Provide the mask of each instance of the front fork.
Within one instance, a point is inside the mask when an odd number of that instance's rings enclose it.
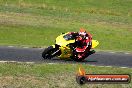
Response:
[[[52,56],[57,56],[55,55],[60,56],[61,54],[61,50],[59,48],[60,46],[56,44],[51,46],[56,50],[53,54],[52,52]]]

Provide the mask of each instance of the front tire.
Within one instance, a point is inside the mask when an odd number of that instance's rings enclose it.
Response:
[[[42,57],[45,59],[50,59],[54,57],[55,56],[51,56],[53,55],[51,54],[55,52],[55,48],[52,47],[54,46],[49,46],[49,47],[45,49],[42,53]]]

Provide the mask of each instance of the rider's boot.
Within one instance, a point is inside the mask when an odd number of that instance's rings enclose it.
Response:
[[[95,50],[93,50],[89,51],[86,55],[85,53],[85,58],[89,56],[90,55],[94,54],[95,52]]]
[[[95,53],[96,51],[95,50],[91,50],[90,52],[89,50],[89,55],[91,55]]]

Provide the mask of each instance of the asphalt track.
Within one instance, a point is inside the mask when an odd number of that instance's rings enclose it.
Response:
[[[0,46],[0,61],[12,61],[27,62],[44,63],[79,63],[74,61],[69,61],[61,60],[57,58],[53,58],[53,60],[45,60],[41,57],[41,53],[42,53],[44,49],[40,48],[29,48],[27,47],[23,48],[2,46]],[[96,53],[92,55],[87,58],[86,59],[86,60],[82,62],[78,62],[81,63],[93,65],[110,66],[128,67],[132,67],[132,54],[128,53],[124,53],[122,52],[118,53],[106,52],[96,52]]]

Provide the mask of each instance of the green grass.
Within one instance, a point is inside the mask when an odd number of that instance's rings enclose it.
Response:
[[[62,32],[75,31],[79,31],[79,28],[85,28],[93,34],[93,39],[97,39],[101,44],[96,49],[103,50],[129,51],[132,51],[132,4],[131,6],[132,0],[0,0],[0,45],[6,45],[40,47],[48,46],[54,43],[56,37]],[[38,88],[47,87],[52,88],[50,87],[63,88],[63,87],[70,88],[81,88],[79,87],[85,88],[89,87],[96,88],[124,88],[126,87],[131,88],[132,84],[116,84],[112,85],[106,84],[96,84],[92,85],[92,84],[80,86],[76,83],[75,79],[75,75],[79,65],[75,64],[32,64],[4,63],[0,63],[0,87],[13,88],[17,87],[26,88],[30,88],[34,87]],[[93,66],[83,64],[83,67],[86,69],[87,73],[98,73],[105,74],[103,73],[111,74],[115,73],[116,74],[122,73],[123,74],[132,74],[132,69],[130,68],[107,67],[103,67]]]
[[[75,79],[78,68],[81,65],[75,64],[39,64],[35,64],[17,63],[0,63],[0,86],[2,87],[11,88],[9,87],[18,88],[18,87],[25,88],[42,88],[44,87],[49,88],[53,87],[56,88],[60,87],[58,88],[81,88],[79,87],[85,88],[89,87],[94,88],[98,87],[99,88],[105,87],[106,88],[122,88],[126,87],[130,88],[132,87],[132,83],[128,84],[113,84],[115,85],[109,84],[88,84],[81,86],[77,84]],[[82,65],[86,72],[86,73],[99,74],[130,74],[132,77],[132,70],[131,68],[127,68],[109,67],[103,67],[93,66],[84,64]]]
[[[12,0],[14,1],[8,0],[1,0],[0,3],[0,45],[4,45],[25,46],[39,46],[43,47],[44,46],[48,46],[52,44],[54,44],[55,37],[57,37],[61,32],[74,31],[78,31],[81,27],[85,28],[93,34],[93,39],[97,39],[100,43],[100,44],[97,48],[97,49],[102,50],[106,50],[127,51],[132,51],[132,36],[131,38],[132,33],[131,28],[132,30],[132,21],[131,0],[107,0],[109,1],[103,0],[100,1],[96,0],[77,0],[79,1],[73,0],[64,0],[66,1],[58,0]]]

